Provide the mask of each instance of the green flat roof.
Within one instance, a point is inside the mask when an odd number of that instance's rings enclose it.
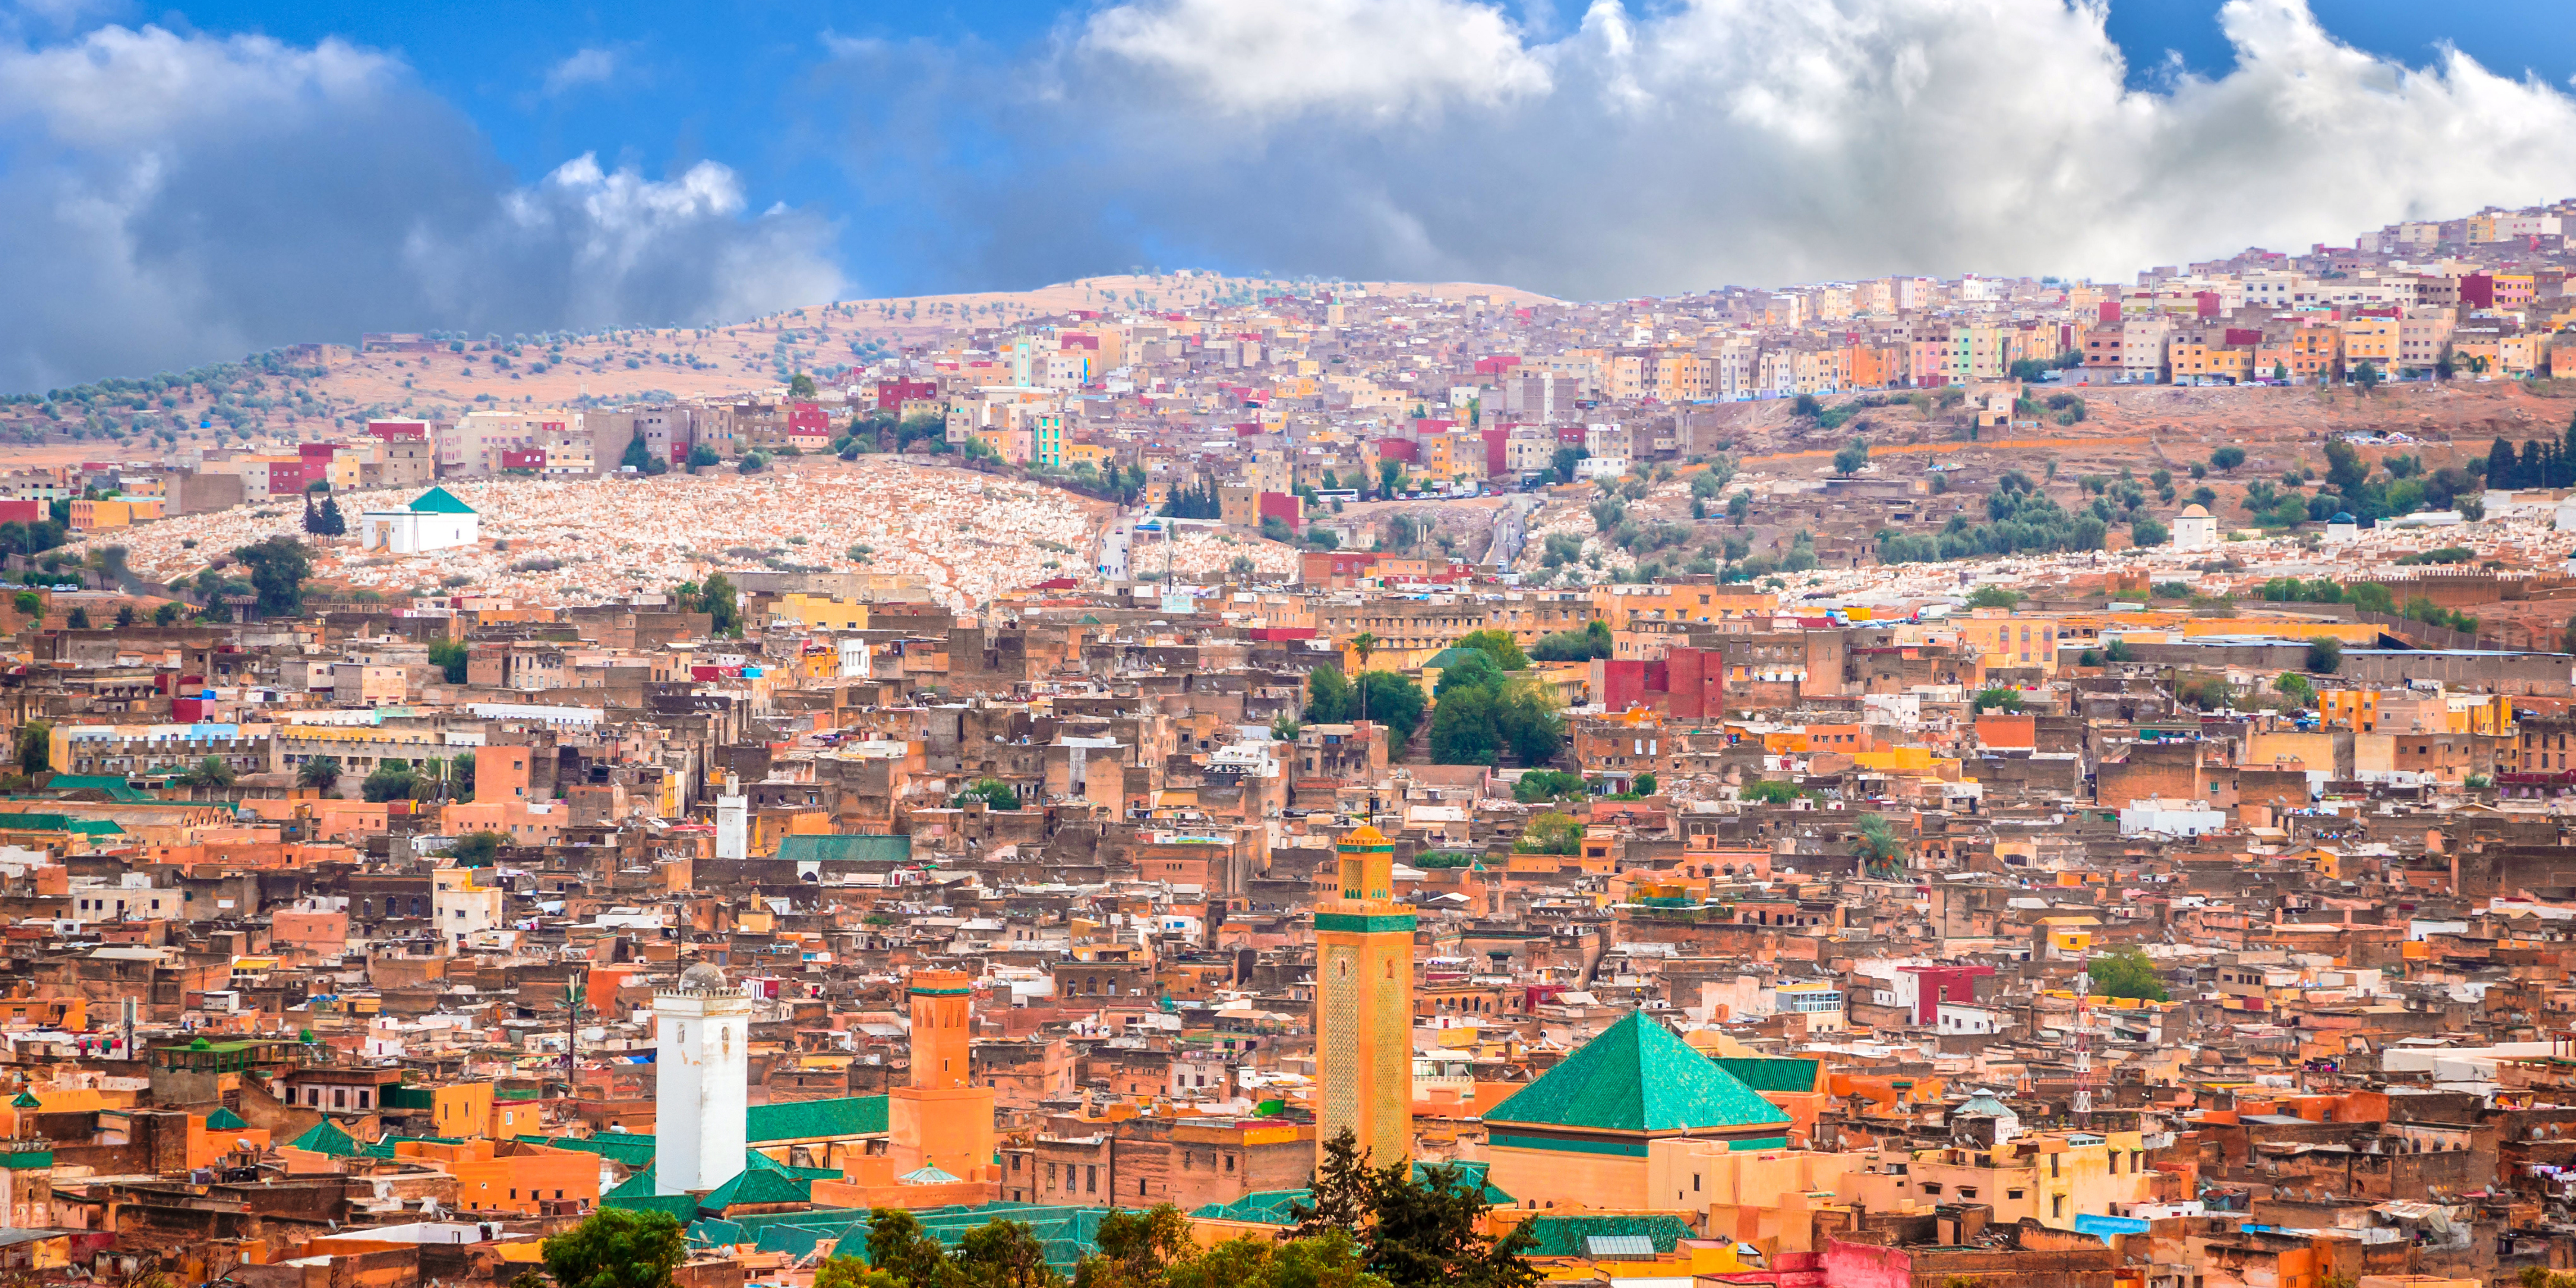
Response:
[[[781,838],[776,854],[777,860],[800,862],[902,862],[910,860],[912,849],[910,835],[847,834],[797,834]]]
[[[747,1143],[754,1144],[782,1141],[882,1134],[889,1130],[888,1097],[879,1095],[754,1105],[747,1110]]]

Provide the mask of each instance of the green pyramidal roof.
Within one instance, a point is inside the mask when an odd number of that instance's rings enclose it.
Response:
[[[206,1129],[210,1131],[226,1131],[247,1129],[247,1122],[228,1108],[219,1106],[206,1120]]]
[[[407,508],[413,512],[428,513],[468,514],[477,513],[444,488],[434,486],[412,501]]]
[[[1610,1131],[1647,1132],[1784,1124],[1792,1120],[1741,1081],[1696,1051],[1660,1023],[1634,1011],[1484,1116],[1483,1121]]]

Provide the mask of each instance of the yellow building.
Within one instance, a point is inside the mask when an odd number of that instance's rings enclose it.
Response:
[[[779,596],[771,610],[772,619],[792,618],[814,629],[868,630],[869,606],[865,601],[849,602],[837,597],[796,592]]]
[[[2007,609],[1979,608],[1966,619],[1949,618],[1964,643],[1979,652],[1985,668],[2036,668],[2053,675],[2057,664],[2057,643],[2062,629],[2056,618],[2019,615]]]
[[[1863,1203],[1872,1211],[1962,1203],[1987,1204],[1997,1225],[2011,1225],[2027,1217],[2056,1229],[2073,1229],[2077,1215],[2113,1215],[2113,1205],[2151,1201],[2155,1187],[2139,1132],[2025,1134],[2010,1134],[1995,1146],[1956,1146],[1927,1150],[1868,1150],[1857,1155],[1858,1166],[1842,1175],[1838,1198]]]
[[[1354,1133],[1372,1166],[1383,1167],[1411,1156],[1412,941],[1417,919],[1408,906],[1393,899],[1392,841],[1366,823],[1339,839],[1334,896],[1318,902],[1316,913],[1315,1019],[1317,1090],[1317,1142],[1319,1151],[1346,1130]]]
[[[1778,595],[1711,583],[1686,582],[1648,585],[1607,585],[1595,588],[1592,594],[1595,615],[1615,631],[1628,630],[1632,620],[1642,618],[1655,621],[1704,623],[1746,617],[1767,617],[1779,609]]]

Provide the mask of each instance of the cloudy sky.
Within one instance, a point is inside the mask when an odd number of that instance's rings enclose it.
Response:
[[[481,20],[445,6],[140,5],[107,0],[0,1],[0,391],[160,370],[369,329],[518,330],[710,321],[830,298],[1028,286],[1138,266],[1335,277],[1492,280],[1584,299],[1889,273],[2052,273],[2104,277],[2240,248],[2338,242],[2384,222],[2576,195],[2576,33],[2550,5],[2456,6],[2369,0],[1516,0],[1139,0],[1094,4],[547,5]]]

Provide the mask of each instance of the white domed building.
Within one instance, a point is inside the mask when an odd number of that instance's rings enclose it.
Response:
[[[2214,548],[2218,540],[2216,522],[2203,505],[2194,503],[2183,510],[2172,526],[2172,546],[2177,550],[2188,551]]]

